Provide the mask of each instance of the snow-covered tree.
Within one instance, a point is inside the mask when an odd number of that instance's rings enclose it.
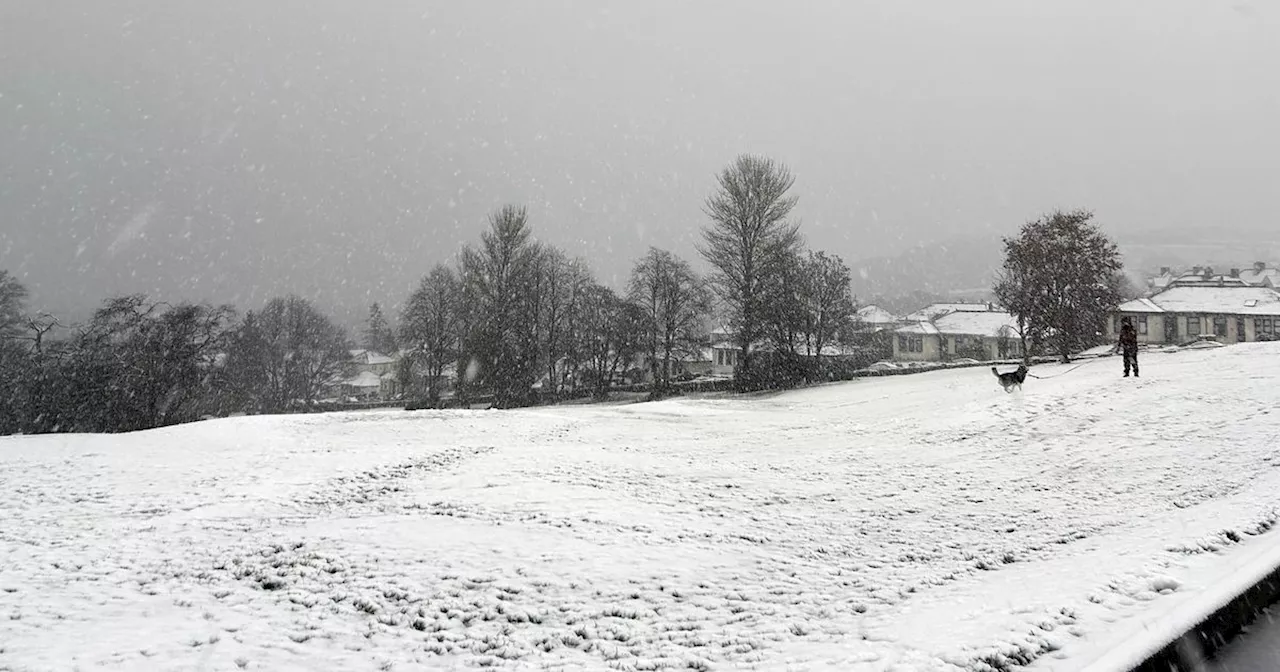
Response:
[[[1025,224],[1017,237],[1004,238],[1005,260],[993,291],[999,301],[1017,319],[1025,354],[1043,345],[1051,348],[1065,361],[1074,353],[1098,343],[1108,315],[1120,302],[1124,283],[1122,262],[1117,247],[1092,220],[1092,213],[1083,209],[1068,212],[1058,211]]]

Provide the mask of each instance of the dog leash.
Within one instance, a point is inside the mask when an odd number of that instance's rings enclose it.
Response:
[[[1083,362],[1071,368],[1053,375],[1047,376],[1038,376],[1029,372],[1027,375],[1034,378],[1043,380],[1055,378],[1064,375],[1089,364],[1096,360],[1089,361]]]

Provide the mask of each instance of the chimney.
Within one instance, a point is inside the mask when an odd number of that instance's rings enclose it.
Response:
[[[1254,264],[1254,270],[1260,272],[1266,269],[1266,262],[1262,261],[1256,261]]]
[[[1241,269],[1237,268],[1232,268],[1230,272],[1230,278],[1240,278]]]
[[[1160,268],[1160,276],[1169,276],[1171,272],[1171,267],[1165,266]]]
[[[1209,277],[1213,276],[1213,271],[1212,267],[1211,267],[1206,266],[1204,270],[1204,275],[1206,279],[1211,278]]]

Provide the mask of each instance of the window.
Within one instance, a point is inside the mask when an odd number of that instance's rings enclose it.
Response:
[[[1140,316],[1137,320],[1137,329],[1139,334],[1144,335],[1148,335],[1148,318],[1145,316]]]
[[[1224,316],[1215,316],[1213,319],[1213,323],[1214,335],[1218,337],[1225,338],[1228,330],[1227,323],[1227,318]]]
[[[1186,334],[1189,336],[1196,337],[1201,334],[1201,318],[1197,317],[1187,317],[1187,325]]]
[[[1257,338],[1264,334],[1271,334],[1275,333],[1275,323],[1280,321],[1280,320],[1274,320],[1271,318],[1255,318],[1255,338]]]
[[[923,336],[911,336],[911,352],[922,353],[923,351]]]
[[[899,334],[898,339],[899,351],[917,353],[923,352],[923,337],[918,335]]]
[[[1246,324],[1244,318],[1237,316],[1236,321],[1236,342],[1244,342],[1246,339]]]

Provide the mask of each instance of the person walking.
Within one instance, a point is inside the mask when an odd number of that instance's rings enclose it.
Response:
[[[1122,351],[1123,357],[1124,377],[1129,377],[1131,369],[1134,377],[1139,377],[1138,360],[1138,343],[1136,330],[1133,326],[1129,317],[1123,317],[1118,342],[1114,351]]]

